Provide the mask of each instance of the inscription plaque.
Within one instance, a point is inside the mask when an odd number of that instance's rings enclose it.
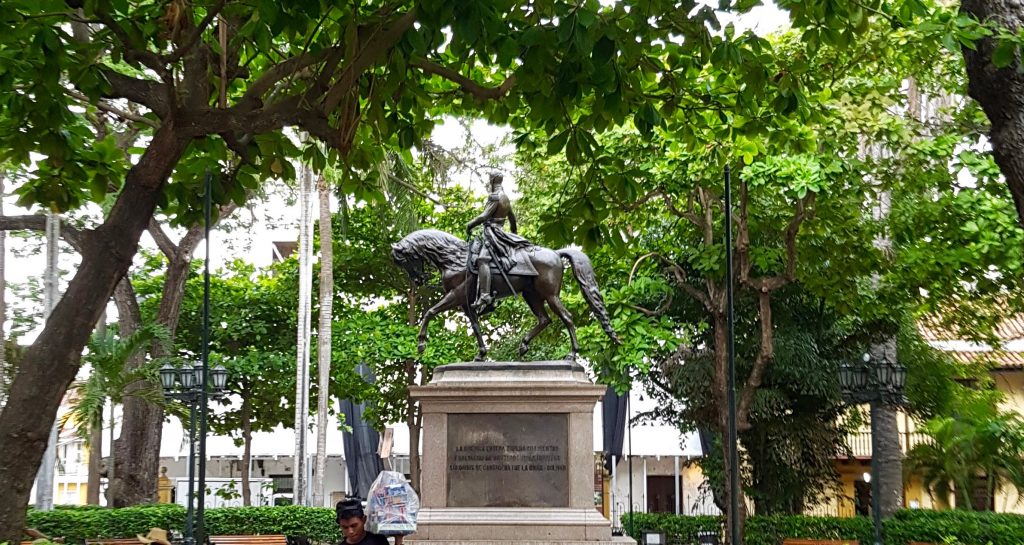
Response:
[[[569,478],[567,462],[568,428],[568,415],[555,413],[521,414],[448,414],[447,461],[448,490],[447,507],[569,507]]]

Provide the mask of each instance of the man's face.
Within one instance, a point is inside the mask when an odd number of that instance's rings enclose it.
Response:
[[[342,535],[344,536],[346,543],[357,543],[365,536],[365,516],[355,516],[351,517],[339,519],[338,523],[341,529]]]

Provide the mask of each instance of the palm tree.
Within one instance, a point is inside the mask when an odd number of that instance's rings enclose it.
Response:
[[[90,373],[87,379],[72,386],[72,401],[70,411],[64,415],[61,424],[73,426],[76,433],[95,452],[100,452],[100,446],[92,443],[102,440],[101,431],[104,425],[104,409],[108,401],[114,406],[122,403],[126,396],[131,396],[156,404],[164,404],[164,398],[159,388],[151,385],[159,384],[158,377],[159,361],[153,360],[128,371],[124,369],[126,361],[150,348],[154,342],[168,344],[167,331],[159,325],[147,325],[125,337],[120,337],[112,332],[94,332],[81,359],[90,366]],[[143,380],[148,386],[128,392],[128,386]],[[107,467],[113,468],[113,449],[111,449],[111,460]],[[90,474],[98,468],[90,463]],[[90,481],[98,481],[95,475],[90,475]],[[112,477],[108,468],[108,480]]]
[[[989,404],[975,404],[956,417],[940,417],[927,422],[923,431],[930,440],[914,446],[907,456],[906,473],[920,476],[929,494],[945,507],[949,507],[948,497],[955,497],[955,507],[965,509],[983,509],[992,504],[994,494],[999,486],[1011,486],[1019,492],[1024,489],[1024,420],[1017,413],[1003,412]],[[978,479],[986,479],[984,498],[972,496]],[[976,500],[982,501],[975,506]]]
[[[334,286],[333,273],[333,231],[330,207],[330,186],[324,176],[319,175],[317,185],[319,201],[320,269],[319,304],[319,326],[317,354],[318,358],[318,383],[317,444],[313,490],[313,506],[324,506],[324,478],[326,471],[326,438],[329,402],[329,384],[331,369],[331,348]]]

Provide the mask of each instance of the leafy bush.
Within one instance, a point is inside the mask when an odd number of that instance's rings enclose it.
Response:
[[[29,510],[27,524],[47,535],[64,537],[67,543],[84,543],[85,539],[106,538],[126,538],[147,533],[151,527],[180,530],[184,528],[185,508],[171,503],[115,509],[58,509],[48,512]],[[235,535],[280,534],[302,536],[321,542],[338,542],[340,537],[333,509],[295,506],[282,507],[265,507],[209,508],[205,510],[206,529],[209,535]]]
[[[887,542],[901,544],[911,541],[928,542],[940,544],[945,543],[948,538],[953,538],[966,545],[1018,545],[1024,542],[1024,515],[953,510],[943,511],[919,510],[905,510],[899,512],[885,524]]]
[[[624,532],[638,539],[642,530],[655,530],[664,532],[671,543],[697,543],[697,533],[710,531],[719,532],[723,524],[723,518],[718,516],[678,516],[670,514],[656,513],[632,513],[632,521],[629,514],[623,515],[622,522]]]
[[[1024,515],[955,511],[904,510],[884,521],[885,545],[904,545],[913,541],[939,544],[948,543],[962,543],[966,545],[1021,545],[1024,541]],[[797,538],[831,540],[856,540],[865,545],[873,542],[872,519],[865,517],[844,518],[801,516],[752,516],[747,519],[744,543],[748,545],[780,545],[785,538]],[[670,543],[677,545],[697,544],[697,532],[704,531],[720,532],[724,521],[721,517],[699,516],[678,516],[667,514],[634,513],[632,522],[626,514],[622,519],[622,525],[627,534],[639,538],[641,530],[656,530],[664,532]]]
[[[863,544],[873,543],[872,519],[861,517],[777,516],[749,517],[746,527],[745,543],[752,545],[778,545],[787,537],[814,539],[845,540],[856,540]]]

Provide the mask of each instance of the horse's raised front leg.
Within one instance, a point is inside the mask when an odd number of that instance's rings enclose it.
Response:
[[[567,355],[566,360],[575,361],[579,348],[575,328],[570,315],[568,311],[557,295],[552,295],[547,298],[547,302],[552,309],[565,325],[569,334],[571,343],[571,353]]]
[[[417,350],[419,354],[423,353],[426,347],[427,333],[429,322],[437,315],[448,310],[458,307],[461,302],[460,297],[462,296],[456,292],[459,290],[452,290],[447,293],[438,303],[428,309],[424,314],[421,320],[419,333],[417,339],[418,339]]]
[[[519,347],[519,357],[524,356],[528,350],[530,342],[552,322],[544,306],[544,300],[535,292],[531,290],[523,293],[524,299],[537,319],[537,323],[527,334],[523,339]]]

